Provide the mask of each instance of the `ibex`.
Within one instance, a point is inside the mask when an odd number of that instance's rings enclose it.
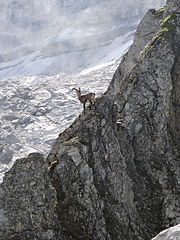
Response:
[[[89,93],[82,95],[81,94],[81,90],[80,88],[78,89],[74,88],[71,90],[75,90],[77,95],[80,102],[83,103],[83,107],[85,111],[85,105],[88,100],[90,104],[90,110],[93,103],[94,106],[95,102],[95,93]]]

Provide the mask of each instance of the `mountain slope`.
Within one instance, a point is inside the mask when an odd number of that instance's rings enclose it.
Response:
[[[78,2],[67,1],[56,6],[57,12],[54,9],[54,5],[59,3],[52,1],[48,1],[47,6],[42,2],[38,1],[5,1],[0,7],[3,14],[0,16],[6,24],[1,26],[3,31],[1,32],[4,37],[2,43],[1,51],[0,78],[4,78],[0,81],[0,111],[3,113],[0,115],[1,125],[0,148],[0,179],[2,179],[3,174],[13,163],[18,158],[35,151],[40,151],[46,155],[50,149],[53,140],[57,138],[59,132],[64,130],[78,116],[81,106],[71,90],[72,88],[81,86],[84,91],[94,91],[98,96],[106,90],[115,70],[118,65],[118,61],[111,59],[119,59],[126,51],[133,41],[136,22],[144,13],[145,9],[151,4],[155,6],[159,6],[160,2],[150,1],[144,2],[140,1],[136,2],[128,1],[126,6],[122,5],[122,1],[106,1],[83,1],[81,6]],[[33,22],[44,21],[42,17],[46,17],[46,24],[38,27],[34,31]],[[48,76],[40,73],[53,73],[51,72],[60,74],[52,76]],[[59,73],[61,70],[67,72],[75,71],[75,74],[69,74]],[[9,76],[26,75],[26,77],[11,77]],[[45,6],[49,8],[49,12],[44,10]],[[85,70],[81,73],[76,72],[81,69]],[[151,23],[152,32],[154,24]],[[135,6],[137,11],[132,11]],[[54,18],[50,22],[50,16]],[[32,134],[33,130],[37,131]],[[38,16],[38,8],[40,12]],[[46,15],[42,15],[45,11]],[[61,11],[62,15],[58,15]]]
[[[0,81],[0,114],[1,125],[0,148],[0,179],[2,182],[3,173],[9,169],[17,158],[23,157],[30,153],[40,151],[44,154],[47,155],[52,145],[53,141],[57,138],[58,134],[70,125],[79,114],[82,109],[82,105],[78,100],[71,88],[81,86],[83,92],[90,91],[95,92],[97,97],[101,95],[107,88],[117,67],[119,62],[111,62],[110,64],[97,66],[94,68],[87,69],[83,73],[70,75],[62,74],[51,76],[29,76],[21,78],[13,78]]]
[[[0,37],[1,35],[0,48],[1,52],[0,61],[0,79],[16,76],[20,76],[36,74],[56,74],[60,72],[70,73],[79,71],[88,67],[114,60],[121,56],[121,48],[127,48],[131,45],[133,37],[133,33],[139,21],[149,7],[158,7],[164,3],[164,0],[148,1],[145,2],[141,0],[135,2],[131,0],[126,1],[126,5],[123,5],[123,1],[112,0],[110,1],[105,0],[87,1],[59,1],[55,0],[51,1],[41,1],[10,0],[1,2],[0,9],[2,13],[0,17],[2,23]],[[112,50],[113,45],[117,46]],[[109,56],[105,60],[104,56]]]

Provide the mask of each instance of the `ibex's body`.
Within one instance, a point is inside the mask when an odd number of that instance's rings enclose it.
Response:
[[[95,93],[89,93],[82,95],[81,96],[81,92],[80,88],[78,89],[74,88],[71,90],[75,90],[77,95],[80,102],[83,103],[83,107],[85,111],[85,105],[88,100],[90,104],[90,109],[93,103],[94,105],[95,101]]]

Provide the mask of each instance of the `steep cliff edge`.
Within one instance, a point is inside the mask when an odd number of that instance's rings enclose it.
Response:
[[[178,224],[180,220],[180,201],[179,197],[180,171],[179,163],[180,155],[180,122],[179,118],[180,108],[179,98],[180,94],[180,79],[179,74],[180,54],[180,7],[177,0],[167,2],[167,7],[158,11],[150,10],[139,27],[134,44],[124,58],[116,72],[108,90],[101,98],[97,99],[95,108],[82,113],[70,127],[60,134],[45,163],[41,155],[33,155],[33,162],[31,156],[23,160],[19,160],[7,174],[1,187],[0,198],[0,224],[1,228],[0,235],[4,240],[17,239],[24,239],[25,234],[29,234],[27,226],[30,226],[31,235],[28,239],[72,239],[145,240],[149,240],[165,228]],[[35,196],[39,196],[41,204],[30,200]],[[156,238],[166,240],[165,234],[163,238]],[[47,175],[47,162],[49,166]],[[23,168],[25,173],[21,175]],[[28,220],[24,221],[25,215]],[[31,217],[27,217],[29,212]],[[16,216],[15,221],[12,216]]]

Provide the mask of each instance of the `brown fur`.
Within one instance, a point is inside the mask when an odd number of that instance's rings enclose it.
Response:
[[[80,88],[78,89],[74,88],[71,90],[75,90],[77,95],[80,102],[83,103],[83,107],[85,111],[85,105],[88,100],[90,104],[90,109],[95,103],[95,93],[89,93],[82,95],[81,94],[81,90]]]

